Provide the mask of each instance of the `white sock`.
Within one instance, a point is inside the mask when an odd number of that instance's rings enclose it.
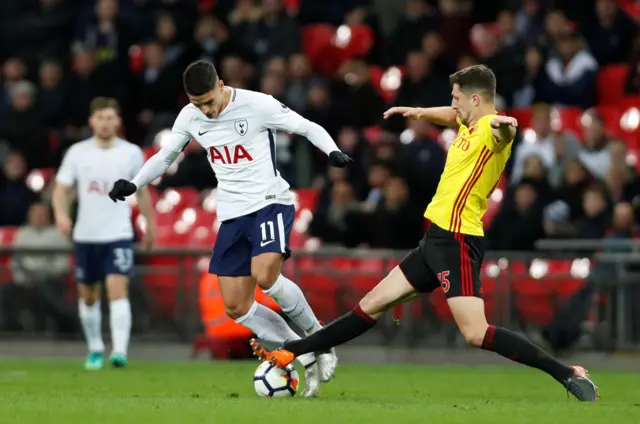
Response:
[[[281,307],[284,313],[304,331],[307,335],[315,332],[321,329],[321,325],[307,301],[299,286],[289,279],[280,274],[273,286],[269,289],[262,292],[273,298],[276,303]]]
[[[289,327],[284,319],[274,311],[259,303],[254,301],[248,312],[243,316],[234,321],[250,329],[258,338],[279,343],[282,343],[289,340],[296,340],[300,337]]]
[[[104,352],[104,344],[102,339],[101,322],[101,315],[100,300],[91,305],[87,305],[81,298],[78,303],[79,307],[79,315],[89,352]]]
[[[112,340],[112,349],[113,353],[123,355],[126,357],[128,349],[132,320],[131,309],[129,300],[126,298],[124,299],[120,299],[110,302],[110,321]]]

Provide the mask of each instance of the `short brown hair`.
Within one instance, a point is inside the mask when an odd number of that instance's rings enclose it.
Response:
[[[118,102],[116,99],[107,97],[96,97],[91,101],[90,106],[90,114],[94,114],[96,112],[106,109],[112,108],[117,112],[115,113],[120,113],[120,107]]]
[[[495,75],[491,69],[484,65],[473,65],[462,69],[450,75],[449,80],[451,86],[458,84],[461,91],[466,92],[471,91],[475,91],[479,93],[485,98],[493,100],[496,93],[496,79]]]

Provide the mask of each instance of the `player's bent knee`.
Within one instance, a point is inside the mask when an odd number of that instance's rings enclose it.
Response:
[[[234,320],[234,321],[239,319],[246,315],[249,311],[253,302],[254,301],[249,302],[229,303],[225,303],[225,314],[230,318]]]
[[[264,290],[267,290],[271,288],[277,279],[281,271],[282,255],[277,253],[265,253],[253,258],[251,268],[252,276],[259,287]]]
[[[462,328],[460,330],[464,338],[466,343],[470,346],[475,347],[480,347],[482,346],[487,329],[487,326],[477,325],[478,326],[473,326]]]

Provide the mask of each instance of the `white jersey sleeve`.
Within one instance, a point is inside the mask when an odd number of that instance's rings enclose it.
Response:
[[[70,187],[74,186],[76,182],[77,178],[77,168],[78,164],[76,160],[76,156],[77,148],[76,150],[73,145],[72,147],[68,149],[64,156],[60,167],[56,175],[56,182],[65,186]]]
[[[145,163],[133,178],[132,182],[139,188],[147,185],[164,174],[168,170],[171,165],[186,148],[192,138],[188,128],[189,123],[191,119],[191,111],[184,107],[176,119],[176,120],[169,135],[158,152],[154,155]]]
[[[310,121],[288,108],[288,107],[271,96],[264,95],[264,101],[258,102],[254,105],[255,110],[263,117],[265,127],[271,129],[275,129],[297,134],[306,137],[309,141],[326,154],[339,150],[336,144],[326,130],[317,124]]]

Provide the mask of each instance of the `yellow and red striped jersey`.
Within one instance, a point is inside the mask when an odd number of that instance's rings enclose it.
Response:
[[[435,194],[425,213],[425,217],[441,228],[452,232],[476,236],[484,236],[482,219],[487,209],[488,199],[499,180],[511,153],[511,141],[500,143],[493,136],[490,121],[498,115],[492,114],[481,118],[470,128],[460,124],[456,139],[450,147],[443,172]]]

